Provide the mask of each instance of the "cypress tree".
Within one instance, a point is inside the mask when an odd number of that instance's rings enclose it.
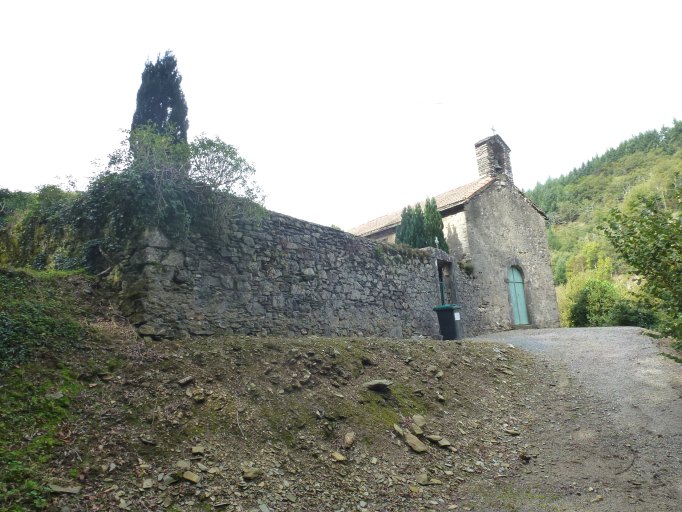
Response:
[[[420,204],[416,204],[414,208],[414,230],[413,241],[412,246],[416,248],[421,248],[426,247],[431,245],[427,240],[425,230],[424,214],[422,208]]]
[[[436,247],[436,239],[437,241],[437,247],[449,253],[449,249],[444,237],[442,216],[438,210],[435,198],[427,198],[423,211],[420,203],[413,207],[409,206],[403,209],[401,216],[401,222],[396,231],[396,243],[403,244],[416,248],[431,247]]]
[[[411,206],[408,206],[403,209],[401,216],[401,222],[396,231],[396,243],[411,246],[414,239],[414,212]]]
[[[155,64],[147,60],[141,79],[141,84],[137,94],[137,104],[131,126],[131,132],[137,128],[149,124],[154,125],[160,134],[172,136],[174,142],[187,143],[188,120],[187,116],[188,110],[181,84],[182,78],[177,69],[177,61],[172,52],[167,51],[162,59],[159,55]]]
[[[427,198],[424,210],[424,229],[428,247],[429,246],[435,246],[437,241],[437,247],[449,253],[449,249],[444,237],[442,216],[438,210],[435,198]]]

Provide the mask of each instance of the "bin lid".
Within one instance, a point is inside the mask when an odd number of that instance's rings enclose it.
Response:
[[[460,306],[456,304],[442,304],[444,305],[440,305],[433,308],[434,311],[453,310],[460,310]]]

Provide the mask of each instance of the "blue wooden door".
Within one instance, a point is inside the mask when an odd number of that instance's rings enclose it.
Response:
[[[524,280],[521,271],[516,267],[510,267],[508,273],[509,291],[513,314],[513,321],[514,325],[527,325],[529,322],[525,297]]]

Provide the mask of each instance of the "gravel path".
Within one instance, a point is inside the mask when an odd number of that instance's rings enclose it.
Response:
[[[529,451],[532,455],[526,472],[513,485],[515,495],[522,496],[513,505],[494,507],[495,499],[482,503],[482,510],[533,510],[682,511],[682,365],[662,356],[656,341],[641,334],[641,328],[619,327],[571,329],[518,330],[482,336],[478,339],[508,343],[537,355],[547,371],[542,377],[547,384],[546,392],[537,393],[528,406],[534,410],[534,420],[528,426]]]

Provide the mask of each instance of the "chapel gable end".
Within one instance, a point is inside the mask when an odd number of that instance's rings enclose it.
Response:
[[[504,176],[513,184],[513,178],[510,160],[510,149],[500,136],[496,134],[480,141],[475,144],[477,164],[480,177],[492,177],[494,178]]]

